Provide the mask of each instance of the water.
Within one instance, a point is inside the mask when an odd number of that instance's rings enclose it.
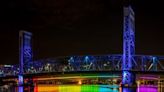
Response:
[[[141,85],[135,89],[133,88],[122,88],[118,85],[37,85],[39,86],[31,87],[14,87],[16,88],[12,87],[8,88],[8,90],[1,90],[0,92],[164,92],[164,87],[163,87],[164,85],[161,85],[161,87],[157,86],[147,85]]]
[[[51,85],[53,86],[48,86],[45,85],[41,86],[35,87],[34,92],[119,92],[120,89],[119,89],[118,85],[67,85],[55,86]]]
[[[121,81],[116,79],[87,79],[83,78],[85,79],[66,79],[46,80],[48,81],[42,80],[44,81],[40,80],[35,81],[35,86],[27,86],[27,85],[23,87],[18,87],[8,86],[13,84],[9,84],[2,86],[0,86],[0,92],[164,92],[164,82],[162,79],[161,81],[157,80],[145,80],[147,79],[141,80],[143,79],[139,80],[136,81],[137,84],[137,88],[122,88],[120,85]]]

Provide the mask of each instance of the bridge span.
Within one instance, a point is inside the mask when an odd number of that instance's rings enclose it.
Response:
[[[105,71],[109,73],[116,72],[114,73],[118,72],[121,73],[122,69],[122,62],[123,56],[118,54],[114,54],[116,55],[106,55],[88,56],[69,56],[65,57],[51,58],[42,60],[38,60],[33,62],[29,62],[28,65],[24,65],[28,68],[24,71],[23,75],[31,75],[42,74],[64,72],[83,72],[83,71],[87,72],[91,71],[92,72],[100,72]],[[131,70],[132,72],[137,73],[147,73],[160,74],[164,73],[164,57],[162,56],[143,55],[134,55],[133,58],[133,66]],[[2,65],[4,66],[0,66],[0,77],[15,76],[17,76],[19,73],[19,65]]]
[[[19,85],[19,86],[24,85],[26,80],[28,80],[27,84],[28,83],[34,84],[34,81],[44,79],[42,80],[49,79],[60,79],[65,78],[69,79],[74,78],[81,78],[82,75],[85,79],[92,78],[113,78],[113,77],[117,78],[121,78],[122,87],[128,85],[128,87],[135,86],[136,86],[137,79],[138,80],[146,78],[161,79],[163,78],[164,70],[164,56],[150,55],[136,55],[135,52],[135,26],[134,24],[135,20],[134,15],[135,15],[133,10],[130,6],[126,6],[123,10],[124,10],[123,23],[123,53],[121,54],[101,55],[97,55],[71,56],[43,59],[45,60],[39,60],[33,61],[32,46],[32,40],[31,42],[32,37],[32,33],[25,31],[20,31],[19,37],[20,43],[20,48],[19,46],[20,54],[20,60],[19,64],[13,65],[4,65],[0,66],[0,78],[1,78],[0,82],[3,82],[3,80],[7,80],[6,82],[11,79],[15,80]],[[128,91],[123,91],[126,92]]]

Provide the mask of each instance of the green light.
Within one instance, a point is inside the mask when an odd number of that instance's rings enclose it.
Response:
[[[97,85],[82,85],[81,88],[81,92],[99,92],[99,86]]]

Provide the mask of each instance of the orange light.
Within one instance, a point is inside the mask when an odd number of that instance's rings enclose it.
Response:
[[[82,83],[81,79],[80,81],[79,79],[78,84],[81,85]]]

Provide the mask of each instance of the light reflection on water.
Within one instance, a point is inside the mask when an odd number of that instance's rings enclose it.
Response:
[[[18,89],[19,92],[23,92],[23,86],[19,86]]]
[[[35,87],[35,88],[34,92],[119,92],[119,87],[116,85],[112,86],[106,85],[62,85],[58,86],[41,86]]]
[[[158,92],[158,88],[156,87],[148,87],[140,86],[137,90],[137,92]]]
[[[23,91],[23,87],[19,87],[17,91],[18,92],[163,92],[161,91],[160,91],[158,87],[148,86],[150,87],[146,86],[141,86],[134,90],[135,89],[127,88],[122,88],[117,85],[57,85],[59,86],[55,85],[42,85],[34,87],[34,90],[30,91],[26,89],[26,91]]]
[[[162,87],[157,86],[145,85],[141,85],[137,88],[122,88],[118,85],[91,85],[87,84],[89,85],[41,85],[33,87],[28,87],[30,86],[26,87],[8,87],[7,90],[1,89],[0,88],[0,92],[164,92],[164,88],[162,84]]]

